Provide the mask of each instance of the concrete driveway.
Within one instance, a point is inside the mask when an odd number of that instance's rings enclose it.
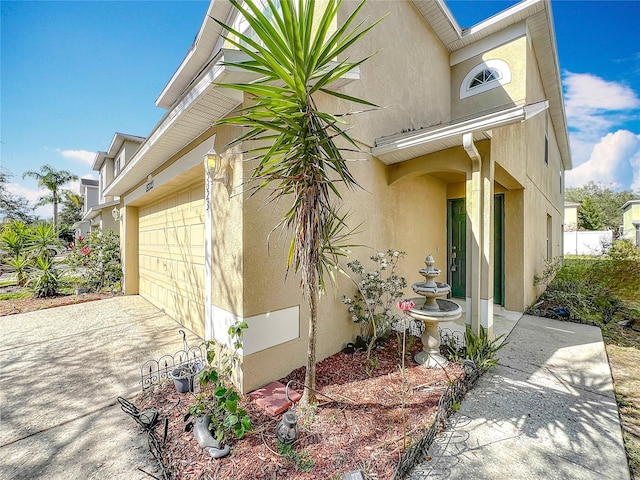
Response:
[[[0,318],[0,479],[150,479],[138,467],[151,471],[148,455],[146,436],[140,433],[134,421],[122,412],[115,398],[120,395],[130,398],[140,391],[140,365],[147,360],[174,353],[182,348],[181,325],[139,296],[126,296]],[[193,346],[202,341],[188,331],[188,343]]]

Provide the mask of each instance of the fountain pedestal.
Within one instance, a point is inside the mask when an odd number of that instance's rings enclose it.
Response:
[[[413,284],[414,292],[424,297],[424,301],[420,298],[413,299],[414,303],[422,306],[411,309],[407,312],[409,316],[424,323],[425,329],[422,335],[423,351],[419,352],[414,358],[416,362],[430,368],[437,368],[446,366],[448,362],[446,358],[440,354],[441,337],[438,328],[439,322],[445,322],[454,320],[460,317],[463,309],[457,303],[440,297],[446,296],[450,291],[450,286],[445,283],[435,282],[434,278],[441,274],[441,270],[433,268],[434,262],[433,258],[430,254],[425,261],[427,268],[418,271],[427,281]]]

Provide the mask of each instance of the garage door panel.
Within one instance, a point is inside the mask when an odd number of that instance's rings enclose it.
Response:
[[[178,192],[158,200],[152,204],[139,207],[139,244],[140,294],[184,325],[200,335],[204,334],[204,189],[203,182],[197,182]]]

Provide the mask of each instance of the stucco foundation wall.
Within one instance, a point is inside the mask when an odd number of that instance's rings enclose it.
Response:
[[[414,296],[409,285],[422,279],[417,271],[423,267],[426,255],[431,253],[442,268],[446,263],[446,184],[432,177],[424,176],[402,180],[393,187],[388,187],[386,181],[386,166],[373,159],[359,164],[354,164],[353,171],[365,190],[344,193],[345,204],[351,205],[351,227],[359,226],[357,234],[348,242],[360,246],[351,248],[350,259],[359,259],[369,271],[375,267],[368,257],[391,248],[407,252],[408,256],[401,260],[398,272],[407,279],[406,296]],[[308,329],[308,307],[301,297],[299,278],[292,275],[285,281],[284,277],[289,236],[276,243],[267,251],[266,236],[279,218],[271,207],[266,207],[259,197],[246,200],[244,217],[245,233],[245,314],[249,316],[299,305],[300,319],[299,338],[243,357],[244,390],[248,391],[287,374],[294,368],[306,364]],[[338,275],[338,288],[330,287],[320,302],[318,328],[317,359],[321,360],[340,350],[359,333],[359,326],[351,321],[346,308],[341,300],[342,295],[355,295],[355,285],[343,275]]]
[[[168,195],[148,205],[139,207],[139,285],[140,295],[144,297],[200,336],[204,336],[204,189],[202,181],[197,181],[173,194]]]

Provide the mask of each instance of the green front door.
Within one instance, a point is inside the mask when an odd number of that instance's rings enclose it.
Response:
[[[504,306],[504,194],[496,194],[494,198],[494,295],[494,303]]]
[[[451,286],[453,297],[466,298],[466,219],[465,198],[448,200],[448,281]],[[496,194],[494,204],[494,303],[504,305],[504,194]]]
[[[466,217],[465,198],[448,200],[448,271],[449,269],[448,281],[451,286],[453,297],[462,298],[466,298]]]

